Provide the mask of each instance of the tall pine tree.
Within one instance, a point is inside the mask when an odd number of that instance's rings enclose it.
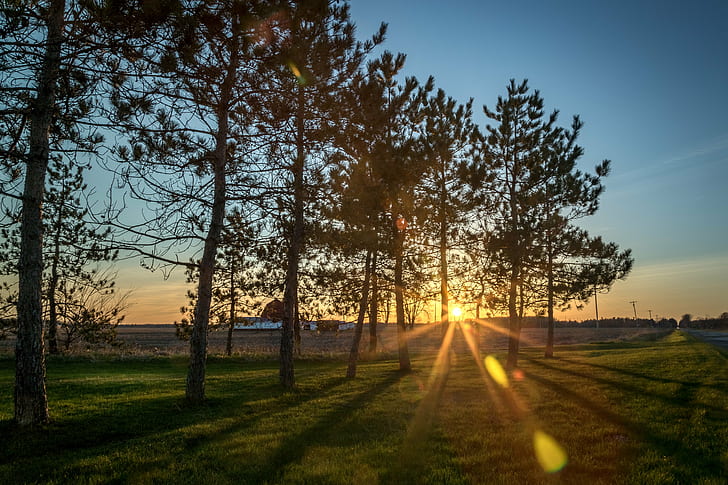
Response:
[[[493,112],[484,105],[485,116],[498,123],[494,126],[487,125],[483,149],[484,161],[496,170],[490,189],[498,200],[492,239],[493,248],[500,257],[500,264],[507,278],[505,292],[509,318],[509,342],[507,367],[514,368],[517,363],[520,339],[521,321],[526,304],[525,300],[528,262],[533,253],[532,245],[535,234],[535,204],[541,181],[541,168],[544,152],[556,142],[561,132],[555,125],[557,113],[544,117],[543,100],[538,91],[530,93],[527,81],[517,84],[512,79],[507,87],[507,97],[499,97]]]
[[[286,273],[283,299],[284,315],[280,349],[280,383],[287,388],[295,386],[294,365],[294,330],[299,302],[299,271],[306,244],[307,208],[316,193],[316,172],[329,162],[332,143],[339,121],[345,113],[342,104],[343,94],[362,64],[367,53],[382,40],[382,35],[375,35],[371,41],[357,42],[347,3],[314,0],[293,3],[283,11],[287,28],[283,34],[279,62],[273,66],[269,82],[275,95],[263,101],[267,115],[263,128],[273,143],[272,158],[279,161],[287,184],[282,206],[290,211],[286,215],[291,221],[285,238],[287,242]]]

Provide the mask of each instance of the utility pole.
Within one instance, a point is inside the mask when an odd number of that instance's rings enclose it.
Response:
[[[652,310],[648,310],[649,314],[649,317],[651,321],[652,319]]]
[[[634,318],[636,321],[637,317],[636,307],[635,305],[637,301],[632,301],[628,302],[631,303],[633,307],[634,314]]]

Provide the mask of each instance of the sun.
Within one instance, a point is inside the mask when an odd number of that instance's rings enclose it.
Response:
[[[463,313],[462,309],[461,308],[457,306],[452,309],[452,315],[457,318],[460,317]]]

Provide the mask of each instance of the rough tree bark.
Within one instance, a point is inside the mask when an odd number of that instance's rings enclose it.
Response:
[[[547,267],[547,296],[548,318],[547,341],[545,351],[545,358],[553,358],[554,338],[554,289],[553,260],[552,239],[550,229],[547,244],[548,244]]]
[[[215,148],[211,157],[214,181],[212,212],[210,223],[206,237],[201,261],[197,293],[198,297],[194,312],[194,323],[190,340],[190,356],[186,386],[186,398],[189,403],[196,404],[202,403],[205,398],[205,382],[207,347],[207,331],[212,295],[212,289],[216,259],[225,217],[225,209],[227,194],[226,176],[227,156],[227,145],[229,134],[229,108],[232,102],[233,85],[239,64],[239,49],[233,49],[225,78],[221,86],[216,116],[218,125],[215,140]]]
[[[58,349],[57,332],[58,324],[56,296],[56,292],[59,280],[58,268],[60,257],[60,230],[55,235],[53,241],[53,260],[51,266],[51,272],[47,295],[49,315],[47,335],[48,333],[48,346],[50,354],[58,354]],[[59,227],[62,222],[62,210],[58,210],[56,222],[56,227]]]
[[[517,307],[518,291],[520,285],[521,271],[521,257],[520,242],[517,237],[519,226],[519,215],[517,199],[518,195],[516,178],[515,174],[511,173],[512,180],[509,184],[510,223],[511,227],[512,246],[510,249],[510,258],[511,270],[509,292],[508,296],[509,324],[508,353],[506,367],[513,370],[517,365],[519,347],[520,341],[521,321]]]
[[[14,419],[18,425],[25,426],[47,423],[49,414],[45,382],[46,377],[44,351],[42,307],[41,299],[43,262],[42,249],[43,228],[42,219],[42,205],[44,196],[45,178],[49,160],[49,134],[55,109],[63,36],[65,0],[52,0],[46,13],[47,43],[38,83],[37,96],[31,106],[30,117],[29,151],[27,156],[21,220],[21,243],[18,268],[19,280],[19,291],[17,309],[18,327],[16,345],[16,368],[14,398]]]
[[[304,86],[298,85],[298,104],[296,120],[296,136],[297,154],[292,167],[293,177],[294,220],[290,243],[288,250],[286,275],[284,295],[284,314],[280,350],[280,384],[287,389],[295,387],[294,362],[294,326],[296,318],[299,260],[304,241],[304,170],[305,162],[304,129],[305,101]]]
[[[193,404],[199,404],[205,400],[205,380],[207,349],[207,331],[212,295],[212,284],[218,247],[224,221],[226,193],[225,165],[227,134],[227,113],[219,121],[214,164],[214,190],[211,220],[206,238],[200,265],[200,274],[198,284],[198,298],[194,313],[194,323],[190,340],[190,356],[186,386],[186,400]]]

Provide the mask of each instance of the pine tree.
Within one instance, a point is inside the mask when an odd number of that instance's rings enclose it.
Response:
[[[45,388],[45,372],[42,309],[43,255],[43,214],[41,209],[44,198],[46,174],[53,153],[66,158],[82,152],[91,152],[102,139],[92,127],[97,114],[94,98],[99,72],[95,69],[98,51],[96,19],[90,15],[85,3],[68,0],[49,0],[40,2],[12,2],[5,5],[0,14],[0,162],[3,180],[1,192],[6,199],[20,204],[19,217],[20,234],[18,272],[15,419],[21,426],[46,422],[49,414]],[[4,202],[3,216],[19,213]]]
[[[211,306],[215,265],[225,217],[225,207],[232,191],[247,188],[249,177],[246,143],[253,117],[250,111],[253,96],[258,94],[260,62],[263,57],[270,56],[273,48],[259,29],[268,29],[270,5],[240,0],[222,0],[211,2],[161,3],[159,12],[147,12],[153,6],[141,5],[139,10],[130,10],[126,15],[140,18],[141,24],[157,20],[148,16],[154,13],[163,20],[135,45],[130,46],[108,61],[119,66],[119,74],[112,79],[114,90],[111,97],[118,125],[128,135],[128,144],[116,148],[120,163],[115,168],[117,175],[136,199],[150,207],[152,212],[142,224],[116,222],[137,238],[128,241],[128,248],[163,264],[188,264],[166,256],[169,251],[181,252],[201,250],[197,294],[190,343],[190,358],[186,387],[186,398],[191,404],[204,401],[208,322]]]
[[[446,95],[440,88],[434,96],[429,97],[423,108],[424,119],[420,127],[420,139],[425,146],[425,154],[428,164],[423,183],[423,198],[426,205],[431,208],[430,216],[434,224],[433,231],[438,248],[442,335],[446,334],[449,323],[449,304],[450,298],[448,260],[449,252],[452,246],[451,237],[457,232],[458,224],[464,223],[476,200],[471,186],[477,175],[482,179],[482,174],[475,174],[473,146],[480,134],[472,120],[472,98],[464,106]]]
[[[382,251],[382,234],[387,232],[385,196],[381,182],[377,176],[374,158],[385,139],[385,126],[386,112],[382,103],[383,86],[371,63],[368,71],[359,73],[351,82],[351,88],[344,94],[348,97],[342,105],[350,109],[345,118],[347,123],[341,126],[336,138],[336,147],[339,155],[330,172],[331,201],[326,200],[322,212],[328,221],[321,232],[327,235],[331,252],[341,255],[346,272],[360,278],[358,284],[349,284],[354,287],[360,286],[356,326],[350,350],[347,377],[355,378],[364,318],[369,314],[369,353],[376,353],[377,335],[377,276],[378,256]],[[354,272],[352,266],[363,263],[363,282],[361,278],[362,272]],[[366,254],[362,262],[361,254]],[[380,33],[384,33],[384,25]]]
[[[500,255],[500,265],[507,275],[507,303],[509,318],[509,343],[507,367],[512,368],[516,367],[520,338],[521,321],[526,305],[524,283],[528,277],[527,268],[529,259],[533,254],[533,244],[535,229],[534,203],[541,188],[541,165],[544,159],[543,155],[558,139],[562,131],[554,126],[557,116],[556,111],[544,119],[543,100],[538,91],[530,94],[527,80],[518,85],[512,79],[507,88],[507,98],[499,97],[494,112],[484,106],[484,111],[487,117],[497,122],[496,126],[487,125],[483,151],[485,160],[495,171],[494,180],[490,187],[498,200],[492,242],[495,253]]]
[[[541,189],[535,202],[540,212],[535,245],[541,245],[542,270],[546,280],[546,304],[548,319],[548,327],[545,357],[553,357],[555,299],[558,293],[561,305],[566,305],[571,297],[575,298],[581,283],[577,278],[556,280],[557,273],[572,273],[565,267],[577,257],[584,265],[589,258],[603,254],[609,259],[616,257],[616,251],[608,255],[607,248],[600,243],[601,239],[592,240],[586,232],[573,227],[573,222],[595,213],[599,206],[599,198],[604,189],[600,179],[607,176],[610,170],[610,162],[605,160],[595,167],[594,175],[577,170],[577,163],[585,151],[576,142],[583,122],[575,115],[570,130],[562,130],[557,141],[544,149],[540,178]],[[629,267],[622,266],[620,272],[611,274],[611,278],[623,278],[629,271]]]
[[[341,104],[342,94],[359,69],[367,53],[382,40],[380,35],[364,43],[356,41],[347,5],[324,1],[310,1],[292,4],[286,11],[288,28],[277,65],[273,66],[271,82],[275,96],[265,100],[264,105],[267,109],[266,130],[274,142],[273,159],[279,160],[288,184],[286,201],[281,205],[289,209],[291,223],[287,235],[286,275],[283,298],[284,316],[280,350],[280,383],[287,389],[295,386],[293,355],[294,351],[294,335],[299,300],[299,271],[306,244],[306,211],[315,193],[316,172],[328,163],[327,148],[331,146],[338,120],[344,115]],[[313,158],[314,148],[321,158]]]
[[[124,295],[120,296],[117,302],[113,302],[115,293],[113,279],[98,273],[98,263],[115,261],[118,253],[109,249],[105,242],[111,230],[100,231],[88,220],[89,210],[81,196],[89,196],[82,172],[88,167],[81,165],[72,165],[59,159],[54,159],[48,173],[48,184],[44,206],[45,226],[44,230],[46,270],[44,276],[45,284],[44,296],[47,307],[49,352],[58,353],[57,325],[61,324],[66,334],[65,347],[69,346],[72,340],[71,335],[82,335],[91,340],[113,341],[113,328],[123,319]],[[77,318],[82,310],[86,316],[107,312],[111,314],[101,319],[106,323]],[[98,308],[89,307],[85,303],[93,302],[100,306],[102,299],[107,310],[103,312]],[[74,294],[80,296],[82,300],[73,301]]]
[[[65,4],[63,0],[50,1],[44,15],[18,4],[16,9],[9,8],[3,11],[3,24],[0,28],[4,35],[2,60],[10,63],[17,46],[27,42],[28,38],[36,40],[41,46],[30,54],[31,58],[15,54],[27,64],[38,63],[37,71],[12,73],[13,65],[2,66],[8,69],[2,88],[3,104],[8,107],[2,111],[21,120],[20,126],[28,126],[27,130],[9,132],[11,139],[7,151],[12,158],[22,160],[25,170],[20,229],[21,238],[18,271],[19,277],[17,315],[18,326],[16,350],[15,421],[22,426],[45,423],[49,418],[45,384],[45,367],[41,295],[43,262],[42,257],[42,206],[46,172],[49,161],[51,127],[58,93],[58,82],[62,59],[61,51],[64,40]],[[13,76],[25,77],[30,84],[37,80],[24,96],[13,95]],[[17,153],[23,144],[24,151]]]
[[[384,108],[384,138],[379,146],[374,159],[376,176],[382,185],[383,193],[388,203],[385,210],[389,217],[389,236],[391,252],[394,264],[394,287],[398,342],[399,366],[401,371],[409,371],[411,366],[407,341],[404,301],[405,284],[404,279],[404,259],[407,234],[413,230],[418,218],[424,219],[424,208],[418,207],[414,196],[415,188],[421,181],[425,168],[423,160],[422,146],[416,141],[415,127],[422,117],[421,108],[427,96],[433,87],[432,77],[422,87],[415,78],[407,78],[401,86],[395,78],[405,63],[405,55],[394,56],[386,51],[380,59],[373,63],[372,68],[382,83],[382,104]]]
[[[334,213],[329,215],[342,226],[343,242],[356,252],[367,253],[370,263],[363,273],[365,277],[369,274],[369,289],[363,288],[368,297],[368,302],[361,299],[358,303],[368,305],[369,323],[369,339],[368,352],[373,355],[377,349],[377,326],[381,296],[379,272],[383,271],[382,262],[389,253],[388,240],[391,233],[391,217],[389,213],[388,197],[381,169],[387,158],[387,144],[390,134],[388,121],[390,117],[386,87],[380,66],[382,62],[399,62],[391,74],[399,71],[404,63],[404,56],[398,56],[395,60],[390,53],[385,53],[382,58],[369,63],[366,70],[352,80],[349,98],[343,105],[351,109],[346,118],[348,123],[339,130],[337,145],[340,155],[337,166],[332,175],[333,192],[338,199],[334,206]],[[358,357],[359,338],[356,332],[350,355],[350,374],[355,374],[355,361]],[[382,25],[380,35],[384,34],[386,25]]]

